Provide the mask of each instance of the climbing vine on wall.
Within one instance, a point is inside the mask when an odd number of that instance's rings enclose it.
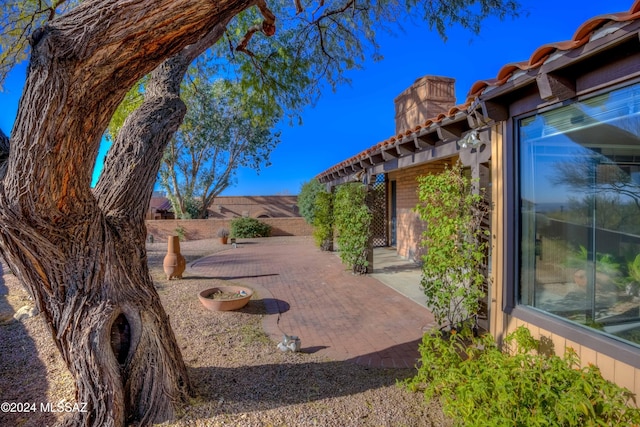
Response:
[[[352,268],[355,274],[366,274],[369,268],[368,255],[372,214],[367,206],[367,187],[360,183],[348,183],[338,187],[335,194],[334,207],[334,218],[340,255],[343,263]]]
[[[422,245],[426,250],[423,261],[421,285],[427,298],[427,304],[433,313],[437,322],[444,326],[456,327],[465,320],[475,316],[479,309],[479,299],[483,297],[483,286],[485,279],[482,269],[486,254],[486,241],[481,237],[488,232],[482,228],[482,222],[487,214],[486,206],[482,202],[482,195],[472,193],[472,181],[464,176],[460,162],[438,174],[427,175],[418,178],[418,192],[420,203],[416,206],[416,210],[422,220],[426,222],[427,227],[422,237]]]

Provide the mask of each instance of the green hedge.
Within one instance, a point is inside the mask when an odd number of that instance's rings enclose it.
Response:
[[[309,225],[314,225],[317,208],[317,195],[322,192],[327,193],[324,187],[317,179],[312,179],[302,185],[297,201],[300,214]]]
[[[351,268],[355,274],[364,274],[368,272],[369,264],[367,259],[372,215],[366,204],[367,187],[360,183],[350,183],[339,186],[336,191],[334,203],[334,218],[340,255],[342,262]]]
[[[456,425],[468,427],[591,426],[640,426],[640,410],[632,405],[633,395],[630,391],[604,379],[596,366],[590,364],[585,367],[580,367],[578,355],[570,347],[562,357],[540,351],[540,341],[533,338],[527,328],[521,326],[505,338],[506,348],[501,350],[490,335],[474,338],[469,331],[444,337],[440,331],[430,334],[425,334],[420,348],[421,358],[418,374],[404,383],[410,390],[423,392],[427,402],[436,397],[442,401],[445,414],[452,418]]]
[[[268,237],[271,235],[271,226],[253,218],[244,218],[237,218],[231,221],[231,237],[238,238],[245,238]]]
[[[314,228],[313,235],[316,243],[322,250],[329,251],[333,250],[333,224],[334,220],[333,215],[333,198],[332,194],[325,191],[321,191],[316,194],[315,203],[315,217],[313,223]]]

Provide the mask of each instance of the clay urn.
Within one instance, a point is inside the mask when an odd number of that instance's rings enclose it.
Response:
[[[180,242],[178,236],[169,236],[167,253],[164,258],[163,263],[163,268],[168,280],[175,278],[181,279],[186,266],[186,261],[180,252]]]

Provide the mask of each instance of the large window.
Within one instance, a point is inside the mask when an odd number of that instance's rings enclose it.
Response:
[[[520,237],[519,260],[519,303],[640,347],[640,83],[520,120],[519,125],[519,193]]]

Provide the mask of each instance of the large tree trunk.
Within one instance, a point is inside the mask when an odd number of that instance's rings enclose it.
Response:
[[[32,294],[75,381],[77,402],[87,411],[70,414],[65,425],[119,426],[132,421],[144,425],[172,418],[190,391],[186,369],[169,323],[149,274],[146,260],[144,219],[164,146],[179,125],[186,110],[177,92],[186,64],[203,49],[192,47],[208,33],[213,43],[231,17],[254,3],[250,0],[222,1],[194,0],[121,1],[101,0],[83,2],[78,8],[33,34],[32,56],[16,122],[10,140],[0,133],[0,246],[2,253]],[[102,133],[119,102],[136,81],[171,56],[156,72],[144,103],[127,122],[109,154],[101,180],[93,191],[89,185]]]

